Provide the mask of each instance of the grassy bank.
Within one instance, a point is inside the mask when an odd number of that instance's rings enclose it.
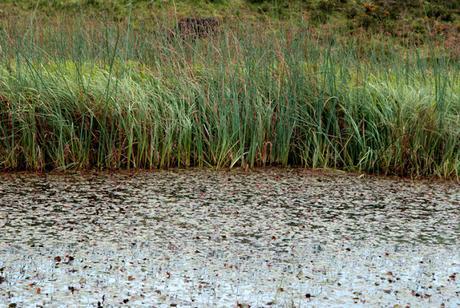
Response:
[[[313,30],[304,23],[223,25],[224,30],[216,37],[194,41],[184,41],[172,38],[163,26],[167,22],[158,20],[156,28],[132,27],[127,16],[127,23],[99,23],[82,19],[53,19],[53,23],[29,19],[30,23],[5,25],[0,34],[0,168],[8,170],[28,169],[32,170],[98,168],[146,168],[200,166],[230,167],[234,166],[291,165],[334,168],[375,173],[420,176],[458,177],[460,172],[460,63],[446,48],[432,44],[413,48],[400,47],[397,42],[363,33],[345,37],[333,29]]]
[[[309,21],[310,26],[316,27],[323,24],[339,25],[342,29],[352,32],[362,28],[372,32],[384,32],[393,36],[405,39],[409,38],[418,41],[422,41],[434,35],[441,36],[451,40],[457,36],[460,29],[460,5],[458,0],[406,0],[402,1],[386,0],[160,0],[3,0],[0,4],[0,21],[7,16],[26,16],[32,13],[42,16],[59,16],[65,13],[72,16],[81,14],[97,19],[107,17],[113,20],[122,20],[131,14],[133,24],[144,23],[149,23],[161,16],[174,14],[180,17],[189,16],[214,16],[225,19],[243,18],[255,21],[301,19]]]

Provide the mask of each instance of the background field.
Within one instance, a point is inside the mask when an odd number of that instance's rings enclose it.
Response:
[[[49,16],[66,13],[71,14],[79,13],[99,17],[103,15],[115,19],[123,19],[131,12],[134,21],[145,22],[162,15],[168,15],[172,13],[180,17],[185,16],[216,16],[229,19],[242,18],[255,20],[300,18],[309,21],[311,25],[330,23],[351,30],[362,27],[369,30],[386,32],[398,36],[416,35],[420,38],[424,35],[444,31],[459,31],[460,23],[459,17],[460,11],[460,3],[455,0],[433,0],[429,1],[417,0],[398,1],[394,0],[206,0],[64,0],[5,0],[0,5],[0,16],[29,14],[33,10]]]

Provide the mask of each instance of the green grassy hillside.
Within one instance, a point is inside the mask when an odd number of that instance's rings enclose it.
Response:
[[[134,19],[141,20],[147,19],[160,14],[175,12],[180,16],[191,15],[210,15],[224,17],[237,17],[259,19],[266,17],[283,19],[294,18],[307,18],[313,23],[339,22],[350,28],[360,27],[390,31],[414,30],[422,33],[430,30],[429,27],[437,23],[455,27],[459,26],[460,3],[456,0],[433,0],[429,1],[417,0],[398,1],[394,0],[178,0],[174,1],[168,0],[10,0],[4,0],[0,5],[1,15],[16,14],[26,14],[36,10],[42,13],[50,15],[58,13],[71,13],[82,12],[86,14],[106,14],[116,18],[123,18],[132,10]]]
[[[352,35],[357,31],[366,31],[372,33],[384,33],[388,36],[396,37],[403,41],[417,44],[435,40],[442,41],[453,49],[460,45],[460,2],[456,0],[407,0],[403,1],[389,0],[174,0],[37,0],[4,0],[0,5],[0,24],[7,18],[25,18],[33,15],[37,17],[51,17],[67,15],[91,17],[95,19],[106,19],[125,22],[128,16],[132,25],[156,23],[159,17],[170,21],[187,16],[215,16],[232,22],[248,20],[255,22],[298,21],[307,22],[309,27],[320,28],[327,26],[339,30],[343,33]]]

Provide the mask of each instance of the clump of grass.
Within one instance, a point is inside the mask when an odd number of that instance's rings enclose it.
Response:
[[[39,28],[28,26],[5,27],[0,34],[2,52],[0,68],[0,169],[14,169],[155,168],[201,166],[232,167],[236,166],[293,165],[317,168],[333,168],[374,173],[422,176],[458,177],[460,168],[460,65],[438,48],[402,49],[375,39],[319,35],[306,30],[307,24],[290,24],[273,28],[256,25],[227,26],[219,35],[202,40],[186,41],[173,37],[164,29],[170,27],[160,20],[156,29],[120,24],[102,24],[76,20],[59,23],[58,27],[43,23]]]

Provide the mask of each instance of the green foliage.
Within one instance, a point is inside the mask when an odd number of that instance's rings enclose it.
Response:
[[[305,24],[270,27],[257,24],[226,25],[219,36],[193,41],[171,38],[162,26],[154,29],[65,19],[59,24],[42,24],[38,27],[16,22],[0,33],[2,54],[0,66],[0,169],[10,169],[153,168],[199,166],[231,167],[235,166],[296,165],[399,175],[458,177],[460,172],[460,65],[443,49],[430,48],[402,49],[395,42],[366,36],[344,37],[341,33],[311,32]],[[166,21],[156,20],[161,25]]]
[[[120,22],[124,21],[129,17],[134,27],[140,24],[148,24],[152,26],[154,20],[160,16],[201,16],[206,17],[213,16],[225,19],[255,20],[275,22],[282,21],[290,21],[295,22],[307,19],[310,21],[309,27],[319,28],[326,24],[336,27],[340,25],[343,30],[359,31],[363,29],[373,33],[388,33],[401,39],[421,42],[431,39],[433,30],[427,31],[423,29],[437,29],[439,24],[450,28],[460,25],[460,13],[459,2],[455,0],[432,0],[428,1],[412,0],[405,1],[389,0],[240,0],[177,0],[173,1],[153,0],[52,0],[46,1],[24,0],[6,0],[0,2],[0,20],[9,16],[33,16],[38,19],[47,16],[59,17],[79,15],[90,16],[94,19]],[[422,19],[426,26],[421,26]],[[170,22],[175,20],[171,17]]]
[[[254,4],[266,3],[269,2],[273,2],[273,0],[245,0],[249,3]]]

